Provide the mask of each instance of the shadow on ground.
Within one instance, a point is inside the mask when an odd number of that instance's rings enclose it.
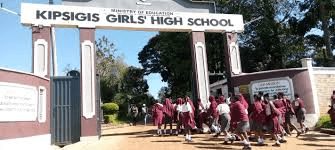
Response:
[[[142,136],[146,134],[153,134],[157,131],[153,130],[147,130],[149,131],[134,132],[129,132],[119,133],[105,134],[101,135],[102,137],[107,136],[115,136],[130,135],[141,135]]]

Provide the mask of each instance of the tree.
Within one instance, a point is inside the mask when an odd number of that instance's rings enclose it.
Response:
[[[335,24],[334,20],[335,16],[335,1],[329,0],[307,0],[300,2],[300,11],[303,12],[303,19],[297,19],[297,26],[300,28],[299,33],[304,36],[306,36],[306,42],[307,48],[312,49],[313,52],[316,59],[317,64],[325,66],[335,66],[334,60],[333,51],[335,47],[335,37],[333,36],[335,32]],[[324,32],[321,34],[315,32],[311,32],[312,29],[317,29]]]
[[[253,23],[245,27],[245,31],[239,35],[239,42],[242,65],[243,72],[251,72],[296,67],[300,67],[300,59],[310,55],[309,50],[305,48],[304,37],[299,34],[299,28],[297,25],[297,20],[294,20],[294,16],[299,16],[299,11],[298,2],[294,1],[260,0],[217,0],[219,13],[236,14],[242,14],[245,20],[251,20],[263,16],[262,20]],[[185,33],[160,33],[152,38],[139,54],[139,59],[144,69],[146,74],[155,73],[160,73],[164,81],[168,81],[168,86],[171,90],[171,96],[175,97],[183,95],[191,90],[191,75],[192,71],[189,42],[189,34]],[[223,48],[224,39],[222,34],[206,33],[206,43],[208,66],[210,72],[222,72],[225,70]],[[221,76],[210,76],[210,83],[225,78]]]
[[[164,100],[164,98],[171,97],[171,89],[168,88],[170,87],[161,87],[161,88],[158,93],[158,96],[159,100]]]
[[[191,77],[192,69],[191,58],[191,54],[189,40],[189,33],[175,33],[171,32],[167,33],[161,31],[159,34],[149,40],[148,44],[146,45],[138,55],[139,62],[142,64],[144,71],[145,75],[152,73],[160,73],[163,81],[167,82],[172,91],[171,96],[176,97],[181,95],[185,95],[186,91],[191,91]]]
[[[110,102],[117,93],[119,92],[120,84],[123,79],[125,73],[127,69],[127,65],[124,61],[124,57],[116,57],[115,54],[116,50],[113,43],[109,41],[107,37],[103,36],[97,40],[95,44],[96,46],[96,63],[97,61],[96,68],[97,72],[100,76],[101,95],[103,102]]]
[[[304,46],[303,36],[300,36],[297,32],[298,29],[293,22],[292,18],[299,13],[298,1],[288,1],[266,0],[242,0],[238,1],[234,0],[232,1],[225,1],[220,10],[225,13],[243,14],[244,20],[252,20],[255,18],[262,17],[264,18],[246,26],[244,32],[240,34],[239,42],[240,46],[241,60],[243,72],[251,72],[286,68],[293,67],[299,67],[301,58],[306,57],[308,53]]]
[[[131,66],[129,67],[128,67],[124,77],[121,83],[123,85],[121,85],[122,90],[124,93],[128,93],[132,95],[142,95],[148,92],[148,89],[149,87],[145,78],[144,80],[144,70],[142,69]]]

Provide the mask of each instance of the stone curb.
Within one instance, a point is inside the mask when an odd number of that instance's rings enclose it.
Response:
[[[108,124],[102,124],[101,127],[102,130],[111,129],[122,128],[130,126],[129,124],[125,123],[123,124],[116,125]]]

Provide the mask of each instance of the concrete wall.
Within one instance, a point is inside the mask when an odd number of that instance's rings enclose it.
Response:
[[[0,149],[13,149],[21,147],[26,149],[33,148],[37,148],[33,146],[46,147],[51,145],[50,124],[50,84],[49,79],[42,77],[37,76],[29,73],[20,72],[8,69],[0,68],[0,82],[15,83],[15,84],[26,85],[38,88],[40,86],[44,86],[46,89],[46,121],[41,123],[37,121],[37,117],[35,121],[21,121],[17,122],[13,121],[4,122],[0,122]]]
[[[315,82],[316,90],[319,103],[320,113],[320,115],[327,115],[327,112],[329,109],[328,105],[330,105],[330,97],[332,93],[333,90],[335,90],[335,68],[326,68],[324,67],[320,68],[314,67],[313,69],[313,73]]]

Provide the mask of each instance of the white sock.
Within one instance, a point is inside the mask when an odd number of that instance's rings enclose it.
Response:
[[[249,142],[245,139],[244,138],[243,142],[245,145],[249,145]]]
[[[280,144],[279,139],[278,141],[277,139],[276,144]]]
[[[192,140],[191,135],[189,135],[189,140]]]
[[[162,129],[157,129],[157,134],[160,134],[161,130]]]
[[[258,143],[262,143],[262,139],[260,138],[258,138]]]
[[[278,136],[278,140],[282,140],[282,137]]]
[[[283,137],[282,135],[282,140],[286,140],[284,135]]]
[[[185,139],[189,140],[187,139],[189,139],[189,135],[187,134],[186,133]]]
[[[166,129],[164,129],[164,134],[166,134]]]
[[[172,128],[171,130],[170,128],[170,134],[174,133],[173,132]]]

